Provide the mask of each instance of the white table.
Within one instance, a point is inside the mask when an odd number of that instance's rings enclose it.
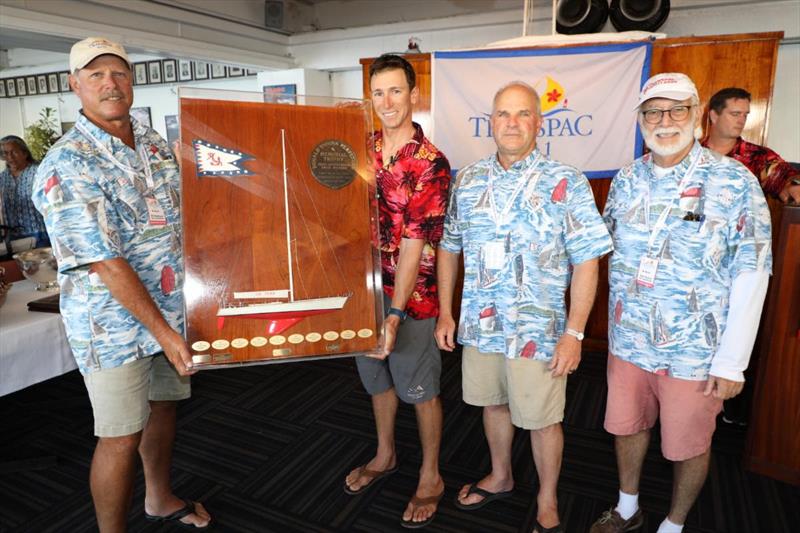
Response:
[[[35,286],[31,281],[24,280],[13,283],[5,303],[0,309],[0,396],[10,393],[70,371],[77,367],[68,343],[61,315],[56,313],[30,312],[27,308],[27,302],[45,297],[54,293],[35,290]]]

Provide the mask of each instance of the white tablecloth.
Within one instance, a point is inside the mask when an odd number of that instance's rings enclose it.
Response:
[[[61,315],[56,313],[30,312],[26,309],[28,302],[54,294],[50,292],[36,291],[33,283],[25,280],[13,284],[5,303],[0,309],[0,396],[7,394],[62,374],[77,368],[67,341]]]

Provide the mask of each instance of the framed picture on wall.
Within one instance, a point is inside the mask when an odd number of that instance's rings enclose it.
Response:
[[[36,95],[37,91],[36,80],[34,76],[27,76],[29,77],[25,78],[26,82],[27,92],[28,95]]]
[[[147,85],[147,63],[135,63],[134,66],[134,81],[133,79],[135,85]]]
[[[296,84],[279,84],[277,85],[266,85],[262,87],[265,102],[282,103],[296,103],[296,95],[297,93]]]
[[[176,60],[172,59],[163,60],[163,81],[166,83],[174,82],[177,81],[177,67]]]
[[[181,81],[192,81],[192,73],[191,62],[187,60],[178,60],[178,79]]]
[[[247,69],[247,76],[252,76],[257,74],[257,72],[256,71],[251,69]]]
[[[177,115],[167,115],[164,117],[166,130],[168,144],[172,147],[173,143],[179,139],[180,131],[178,117]]]
[[[211,64],[211,78],[222,78],[226,77],[226,66],[217,64]]]
[[[8,97],[15,97],[17,94],[16,88],[16,84],[14,79],[6,79],[5,82],[6,89],[6,93]]]
[[[3,81],[0,81],[0,98],[2,98],[6,97],[6,87],[5,80],[1,80]]]
[[[204,62],[194,62],[194,80],[204,80],[209,78],[208,64]]]
[[[135,107],[130,109],[130,115],[136,119],[139,122],[149,127],[153,126],[151,125],[151,114],[150,107]]]
[[[232,67],[228,67],[228,75],[231,77],[239,77],[244,76],[244,69],[240,67],[236,67],[230,66]]]
[[[55,93],[59,92],[59,82],[57,73],[51,73],[47,75],[48,87],[50,93]]]
[[[27,94],[25,79],[23,78],[17,78],[16,81],[17,95],[22,96],[26,96]]]
[[[58,72],[59,86],[61,92],[70,92],[71,90],[69,83],[69,72]]]
[[[151,61],[147,63],[148,73],[148,83],[153,84],[162,82],[162,78],[161,61]]]
[[[47,79],[46,75],[37,75],[37,86],[39,94],[48,94],[48,86]]]

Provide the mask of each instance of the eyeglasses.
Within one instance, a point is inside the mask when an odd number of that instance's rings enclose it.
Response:
[[[652,124],[656,124],[661,122],[663,116],[666,112],[672,120],[677,122],[684,120],[688,117],[690,109],[696,106],[692,105],[687,106],[682,104],[681,106],[676,106],[666,110],[656,109],[650,109],[641,111],[645,122]]]

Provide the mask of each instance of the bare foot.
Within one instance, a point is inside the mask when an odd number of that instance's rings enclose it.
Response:
[[[476,487],[492,493],[508,492],[514,488],[514,482],[512,477],[505,477],[495,476],[493,472],[476,483]],[[467,506],[481,502],[485,498],[482,495],[474,493],[468,495],[468,491],[473,483],[470,483],[463,486],[458,495],[458,501],[463,505]]]
[[[409,503],[404,513],[402,518],[404,522],[422,522],[427,520],[434,515],[438,507],[439,500],[444,493],[445,487],[442,478],[437,475],[435,479],[430,481],[420,479],[419,483],[413,498]]]
[[[167,516],[185,507],[187,503],[173,494],[169,499],[154,505],[151,507],[149,502],[145,502],[145,512],[149,515],[159,517]],[[193,502],[194,508],[194,512],[187,515],[179,520],[183,523],[198,528],[203,528],[209,525],[211,521],[211,516],[200,502]]]
[[[396,467],[396,457],[393,456],[388,459],[380,459],[377,457],[373,458],[370,462],[365,465],[360,466],[352,470],[346,478],[345,483],[348,489],[356,493],[371,482],[374,478],[365,474],[364,471],[369,470],[377,472],[383,472],[391,470]]]

